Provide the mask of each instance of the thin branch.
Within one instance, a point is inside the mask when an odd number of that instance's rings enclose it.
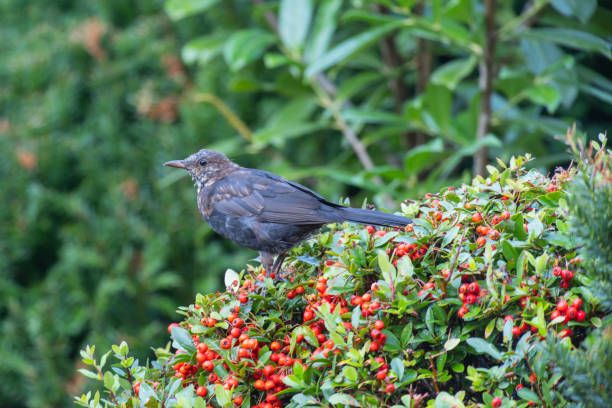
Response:
[[[477,141],[483,140],[489,131],[491,118],[491,104],[492,86],[494,74],[494,61],[496,40],[495,25],[495,18],[496,0],[485,0],[485,41],[483,53],[483,58],[480,64],[479,85],[481,93],[481,107],[479,117],[476,137]],[[475,175],[484,173],[487,157],[487,149],[483,146],[474,155],[473,173]]]
[[[253,137],[251,130],[248,127],[227,105],[224,101],[219,98],[215,95],[210,93],[196,93],[193,97],[194,102],[205,102],[214,106],[219,112],[240,134],[244,138],[249,141],[251,141]]]
[[[526,28],[532,25],[538,13],[539,13],[549,4],[550,0],[540,1],[534,1],[532,0],[527,3],[522,13],[502,26],[499,31],[500,38],[505,38],[516,30],[524,27]]]

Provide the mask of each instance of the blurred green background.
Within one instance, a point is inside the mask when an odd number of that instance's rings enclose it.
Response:
[[[610,55],[612,4],[593,0],[534,0],[526,1],[308,0],[254,1],[240,0],[98,0],[3,0],[0,5],[0,152],[0,400],[5,407],[57,407],[70,405],[70,396],[81,392],[85,379],[77,374],[79,348],[94,343],[101,347],[126,339],[143,359],[152,355],[147,345],[167,342],[166,324],[177,318],[175,307],[190,302],[196,293],[219,289],[225,267],[238,269],[256,255],[214,235],[197,213],[194,188],[187,174],[160,166],[165,160],[182,158],[203,147],[220,150],[242,165],[269,170],[311,186],[332,200],[350,197],[356,206],[366,198],[390,210],[395,201],[469,180],[489,162],[528,152],[537,158],[531,163],[544,171],[569,163],[562,138],[574,121],[580,134],[590,138],[611,127],[612,89]]]

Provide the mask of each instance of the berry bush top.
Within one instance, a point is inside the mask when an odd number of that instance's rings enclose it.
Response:
[[[593,328],[601,325],[599,302],[590,292],[566,224],[567,210],[564,187],[574,171],[560,170],[550,178],[523,167],[529,156],[513,158],[508,166],[500,162],[500,168],[489,167],[488,178],[475,177],[474,183],[401,203],[401,212],[415,221],[403,230],[382,230],[354,225],[333,225],[292,251],[279,276],[265,279],[261,268],[248,265],[242,273],[226,272],[226,293],[198,294],[194,303],[178,309],[183,321],[169,325],[171,343],[155,351],[156,359],[145,366],[130,356],[125,342],[97,360],[92,346],[82,352],[84,362],[93,368],[82,371],[86,376],[103,381],[104,391],[75,398],[81,406],[212,407],[242,406],[259,408],[296,407],[521,407],[528,406],[561,407],[567,404],[558,389],[561,380],[546,349],[547,341],[580,342]],[[106,371],[108,353],[113,353],[119,362]]]

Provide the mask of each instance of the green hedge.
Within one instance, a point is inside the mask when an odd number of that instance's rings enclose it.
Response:
[[[156,350],[156,359],[145,365],[131,358],[126,342],[99,358],[92,347],[82,352],[86,376],[103,381],[105,391],[76,398],[82,406],[132,406],[227,407],[231,406],[286,407],[344,406],[445,407],[523,407],[528,406],[563,407],[579,395],[567,392],[566,382],[587,372],[564,372],[553,350],[558,346],[563,356],[571,356],[573,346],[594,341],[594,331],[604,325],[603,300],[592,292],[593,277],[583,265],[590,261],[576,252],[578,237],[572,234],[573,217],[569,215],[568,192],[592,167],[557,171],[551,178],[524,167],[530,157],[517,157],[498,168],[490,166],[488,178],[476,177],[471,185],[446,189],[417,201],[407,200],[400,205],[402,214],[414,218],[414,224],[403,231],[387,231],[353,225],[334,225],[293,250],[276,280],[264,279],[261,268],[249,265],[241,272],[226,271],[227,292],[196,295],[195,303],[178,309],[182,320],[169,326],[172,342]]]

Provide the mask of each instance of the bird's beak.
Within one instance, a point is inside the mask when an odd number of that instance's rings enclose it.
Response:
[[[185,169],[185,164],[183,160],[172,160],[174,161],[169,161],[164,163],[164,166],[167,166],[172,167]]]

